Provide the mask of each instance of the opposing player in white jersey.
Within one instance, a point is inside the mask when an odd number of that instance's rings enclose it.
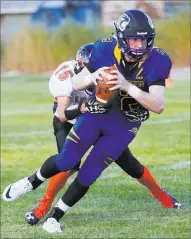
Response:
[[[53,122],[54,134],[56,138],[58,152],[60,152],[64,144],[66,138],[69,132],[73,125],[76,121],[76,117],[87,110],[93,113],[104,113],[108,109],[100,107],[97,102],[93,102],[88,108],[88,99],[92,92],[87,89],[86,91],[74,91],[72,85],[72,77],[80,72],[84,66],[93,47],[93,44],[86,44],[79,49],[76,56],[75,60],[68,61],[63,63],[59,65],[52,75],[49,82],[49,90],[54,98],[53,112],[54,114],[53,118]],[[55,176],[51,178],[48,186],[43,198],[39,202],[30,212],[26,214],[25,219],[30,224],[36,224],[49,210],[54,199],[56,195],[66,183],[69,176],[71,176],[74,172],[79,170],[79,163],[70,172],[62,172]],[[55,159],[57,155],[54,155],[48,158],[48,162],[49,164],[54,157]]]

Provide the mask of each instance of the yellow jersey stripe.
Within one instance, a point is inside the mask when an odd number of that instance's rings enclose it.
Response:
[[[103,161],[109,166],[110,165],[107,161]]]
[[[107,157],[109,160],[114,161],[112,158],[108,157]]]
[[[140,62],[139,60],[138,67],[139,68],[140,68],[146,59],[147,57],[147,55],[144,55],[142,59],[141,60]]]
[[[142,67],[136,76],[137,77],[142,73],[143,69]]]
[[[80,140],[79,136],[75,133],[74,129],[72,128],[70,131],[76,138]]]
[[[118,44],[116,44],[114,51],[114,55],[118,63],[119,64],[120,64],[121,56],[121,51],[118,46]]]
[[[69,135],[65,138],[68,139],[76,143],[79,143],[77,141],[70,136]]]

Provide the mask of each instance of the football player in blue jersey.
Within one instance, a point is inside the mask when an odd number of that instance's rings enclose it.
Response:
[[[70,82],[73,76],[74,75],[79,73],[84,67],[88,60],[90,53],[93,48],[93,44],[86,44],[77,51],[75,60],[64,62],[57,68],[51,77],[49,86],[50,90],[56,99],[53,108],[54,115],[53,122],[54,132],[57,144],[58,152],[62,150],[67,135],[75,122],[74,118],[78,116],[79,106],[77,103],[85,97],[87,97],[87,93],[91,95],[91,88],[86,91],[74,91],[72,94],[70,87]],[[159,200],[164,207],[166,204],[166,200],[164,200],[166,194],[162,191],[147,167],[143,165],[133,156],[128,147],[115,163],[129,175],[134,178],[135,178],[141,183],[148,188],[154,198],[162,197],[158,195],[165,195]],[[47,188],[43,196],[35,206],[25,215],[25,219],[29,224],[34,225],[40,221],[48,212],[54,199],[59,191],[63,188],[70,176],[79,169],[80,162],[74,168],[66,172],[61,172],[51,178]],[[107,108],[97,104],[96,101],[93,105],[92,102],[90,104],[86,103],[87,110],[91,113],[101,114],[106,112]],[[70,105],[73,105],[71,109],[66,110],[65,115],[63,113],[67,105],[68,96],[70,96]],[[48,158],[52,160],[58,155],[54,155]],[[63,77],[60,82],[59,77]],[[82,110],[85,112],[86,108]]]
[[[76,178],[56,205],[51,211],[43,227],[48,232],[61,232],[59,220],[74,205],[85,195],[89,188],[109,165],[113,162],[117,160],[134,138],[141,126],[141,123],[149,118],[149,111],[159,114],[163,111],[165,100],[165,79],[169,77],[172,65],[169,55],[162,49],[153,47],[155,35],[155,30],[152,21],[148,15],[141,11],[137,10],[129,10],[120,16],[115,25],[116,31],[116,36],[104,37],[95,42],[87,66],[74,78],[74,90],[81,90],[86,88],[93,83],[97,85],[97,79],[101,79],[100,74],[110,79],[110,83],[116,84],[111,90],[118,89],[118,96],[111,102],[111,106],[105,114],[97,114],[85,113],[81,115],[67,137],[65,144],[61,152],[54,163],[46,161],[38,171],[24,181],[20,180],[20,194],[18,188],[19,181],[8,188],[9,191],[17,191],[16,197],[38,187],[44,180],[62,171],[67,171],[76,165],[87,151],[91,145],[95,146],[88,156],[78,173]],[[167,192],[165,194],[165,207],[170,208],[180,208],[180,203]],[[105,67],[113,66],[114,64],[117,68],[114,72],[118,77],[104,73]],[[157,199],[160,201],[164,194],[159,193]],[[159,190],[164,193],[164,190]]]

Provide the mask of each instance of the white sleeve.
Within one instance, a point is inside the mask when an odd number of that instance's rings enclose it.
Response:
[[[72,84],[72,80],[71,76],[69,76],[65,79],[63,81],[61,73],[64,73],[64,69],[63,72],[61,70],[58,75],[55,76],[55,74],[52,75],[49,82],[49,90],[51,94],[55,97],[62,96],[66,96],[70,97],[73,90]]]

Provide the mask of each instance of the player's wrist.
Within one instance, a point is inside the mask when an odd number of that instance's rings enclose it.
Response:
[[[75,105],[70,106],[64,110],[64,113],[67,120],[72,120],[79,116],[81,114],[80,107],[82,106],[77,104]]]
[[[82,103],[80,107],[80,112],[83,113],[87,112],[85,103]]]
[[[124,91],[128,93],[130,85],[130,84],[126,79],[125,81],[124,79],[123,84],[121,84],[120,90]]]
[[[93,78],[92,74],[88,74],[85,78],[85,83],[88,87],[89,86],[93,83],[92,76]]]
[[[129,84],[128,87],[128,91],[127,91],[129,95],[136,99],[141,93],[141,90],[139,88],[132,84]]]

